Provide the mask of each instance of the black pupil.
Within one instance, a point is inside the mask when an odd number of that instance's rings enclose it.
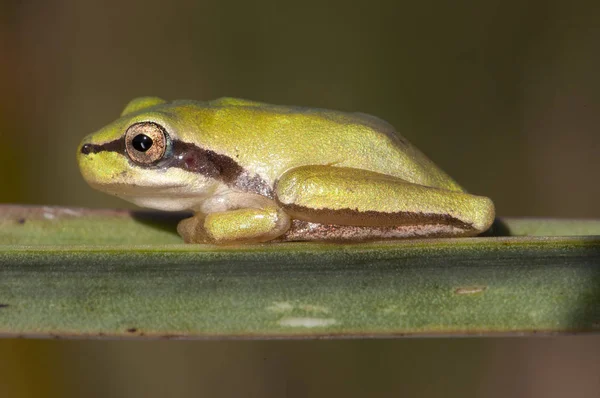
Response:
[[[149,137],[148,136],[143,134],[138,134],[140,135],[135,136],[132,141],[132,145],[136,150],[141,152],[145,152],[150,149],[153,144],[153,140]]]

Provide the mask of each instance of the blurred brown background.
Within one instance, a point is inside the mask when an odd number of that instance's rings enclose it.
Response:
[[[0,5],[0,202],[124,208],[127,204],[89,189],[81,179],[73,156],[80,138],[115,119],[129,99],[143,95],[202,100],[233,96],[275,103],[302,105],[371,113],[387,120],[471,192],[493,197],[500,215],[569,217],[600,217],[600,155],[600,3],[596,1],[525,1],[386,2],[176,1],[29,1],[1,0]],[[402,393],[414,396],[497,396],[532,397],[600,396],[600,338],[591,336],[563,338],[305,342],[106,342],[0,341],[0,397],[45,396],[291,396],[395,396]]]

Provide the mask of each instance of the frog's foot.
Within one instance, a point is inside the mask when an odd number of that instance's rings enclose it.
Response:
[[[183,238],[185,243],[203,243],[208,242],[205,231],[203,226],[204,222],[204,215],[198,214],[193,217],[185,219],[179,222],[177,226],[177,231],[179,235]]]
[[[247,208],[211,213],[207,215],[197,214],[193,217],[181,221],[178,225],[177,230],[186,243],[210,243],[223,244],[256,243],[269,241],[283,234],[289,229],[291,221],[288,215],[276,206],[256,209],[252,208]]]
[[[376,227],[324,224],[315,223],[294,219],[290,228],[287,232],[276,239],[277,242],[296,241],[323,241],[346,242],[355,242],[379,240],[405,239],[470,236],[470,231],[450,224],[424,224],[389,226]]]

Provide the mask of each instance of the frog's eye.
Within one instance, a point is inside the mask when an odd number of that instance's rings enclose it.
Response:
[[[131,125],[127,130],[125,135],[126,149],[127,153],[132,160],[138,163],[145,164],[151,164],[161,159],[165,154],[167,143],[167,138],[166,133],[163,127],[153,122],[144,122]]]

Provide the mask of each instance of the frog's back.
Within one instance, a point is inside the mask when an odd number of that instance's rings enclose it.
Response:
[[[209,102],[208,121],[199,126],[202,141],[218,152],[229,156],[246,168],[255,172],[272,183],[285,171],[298,166],[323,164],[363,169],[398,177],[413,183],[453,190],[462,190],[459,185],[405,139],[388,123],[374,116],[360,113],[349,113],[322,109],[273,105],[243,100],[227,98]]]

